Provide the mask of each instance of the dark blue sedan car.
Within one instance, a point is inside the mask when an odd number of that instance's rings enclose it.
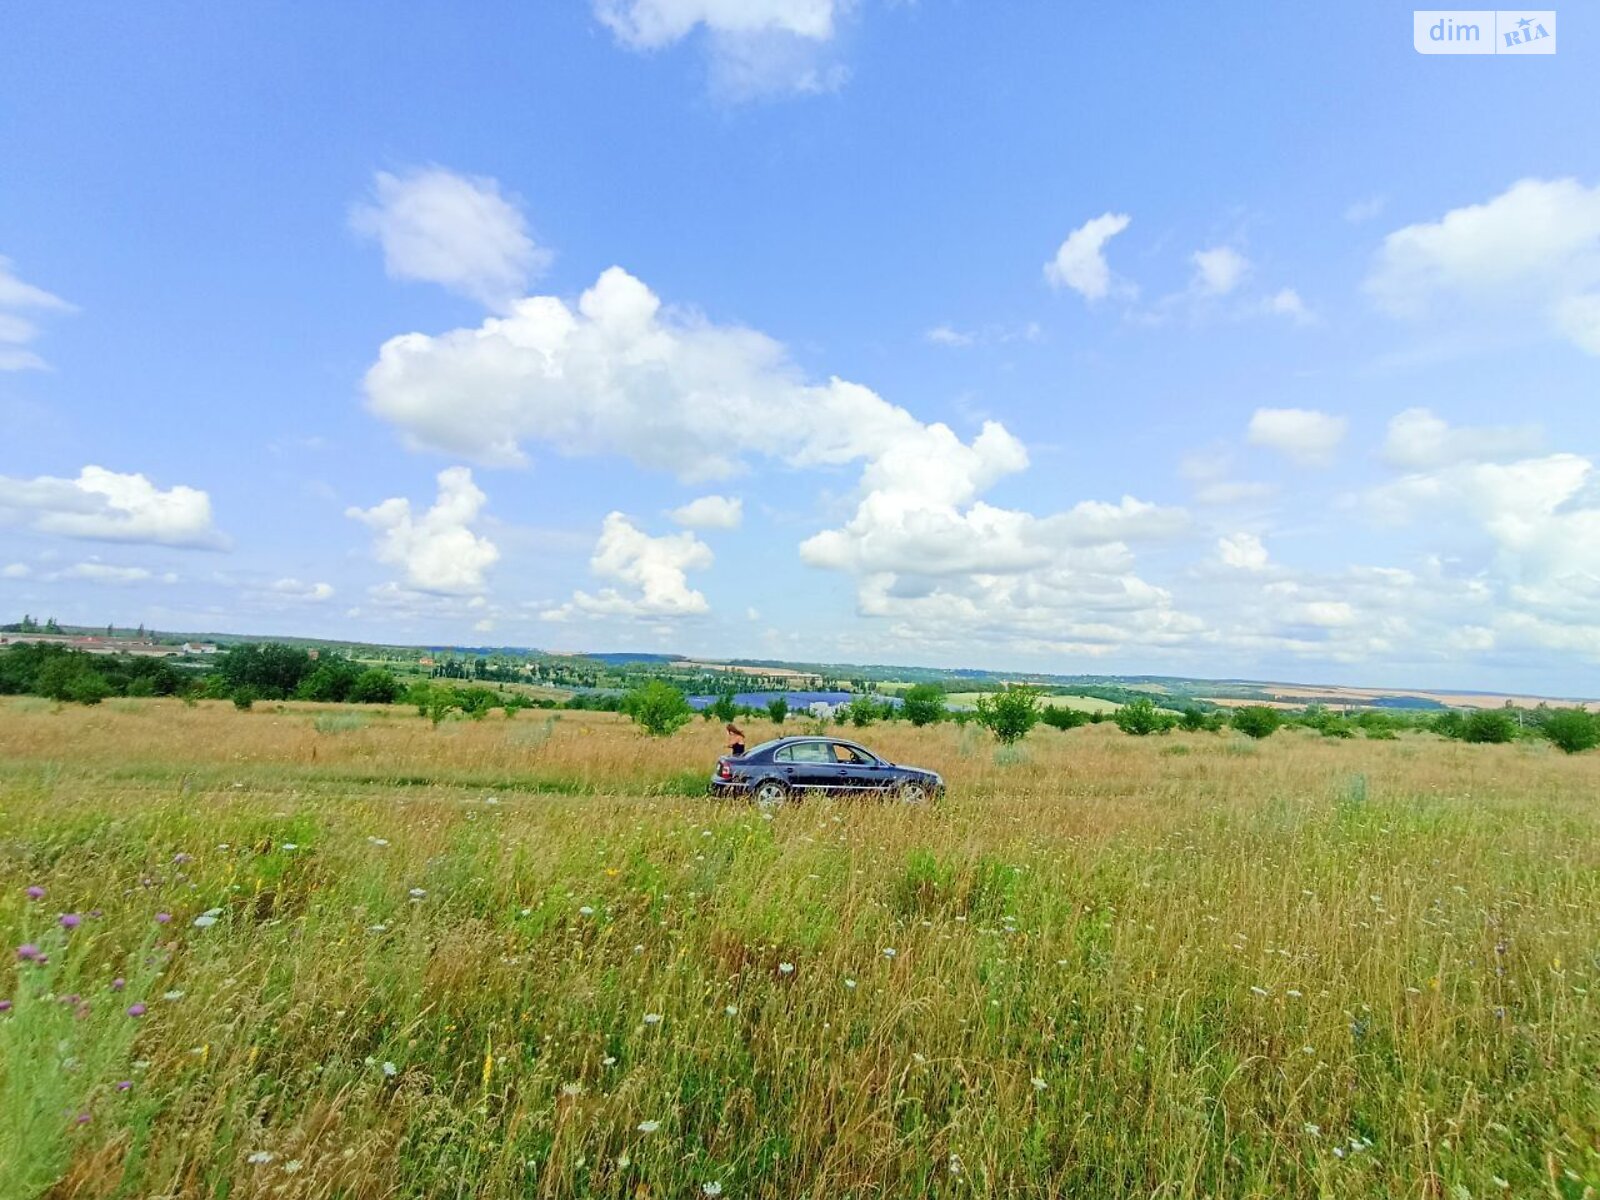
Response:
[[[764,808],[776,808],[801,793],[870,794],[918,805],[944,794],[944,780],[934,771],[889,763],[857,743],[830,737],[801,736],[781,738],[758,745],[739,757],[720,757],[708,788],[713,795],[748,797]]]

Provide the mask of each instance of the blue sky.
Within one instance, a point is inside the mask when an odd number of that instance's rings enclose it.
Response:
[[[1587,693],[1600,661],[1600,145],[1593,136],[1600,24],[1587,9],[1563,10],[1555,56],[1419,56],[1411,46],[1411,11],[1389,4],[1100,7],[860,0],[579,0],[535,5],[340,5],[314,13],[253,4],[14,10],[0,50],[0,611],[181,629],[1099,672],[1158,672]]]

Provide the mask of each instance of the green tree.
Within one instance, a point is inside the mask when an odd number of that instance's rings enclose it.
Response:
[[[1180,715],[1179,722],[1182,729],[1188,732],[1198,732],[1204,730],[1206,726],[1206,715],[1204,711],[1192,705],[1185,708]]]
[[[1233,713],[1232,722],[1234,728],[1254,739],[1263,739],[1271,735],[1283,722],[1279,711],[1266,706],[1257,705],[1239,708]]]
[[[77,703],[88,705],[97,705],[112,693],[111,687],[102,675],[92,670],[82,670],[74,677],[68,687],[68,698]]]
[[[243,711],[249,711],[259,697],[255,688],[249,685],[243,685],[233,690],[230,698],[236,709]]]
[[[716,700],[708,709],[711,719],[717,720],[725,724],[733,722],[737,715],[736,692],[731,686],[720,689]]]
[[[1542,728],[1543,735],[1565,753],[1572,754],[1591,749],[1600,744],[1600,716],[1579,708],[1556,709],[1545,718]]]
[[[1461,738],[1466,742],[1485,744],[1507,743],[1515,740],[1517,727],[1510,713],[1497,709],[1480,709],[1471,713],[1466,719]]]
[[[1040,692],[1036,688],[1020,685],[1008,687],[992,696],[979,697],[976,707],[976,720],[990,731],[1004,745],[1010,745],[1024,738],[1041,717]]]
[[[784,724],[789,712],[789,707],[786,697],[778,696],[771,700],[766,707],[770,719],[776,724]]]
[[[361,672],[352,683],[348,697],[351,703],[393,704],[400,695],[401,687],[398,679],[390,672],[382,668],[370,668]]]
[[[683,692],[664,680],[653,679],[632,690],[624,697],[622,711],[648,735],[656,737],[670,736],[692,720],[692,710]]]
[[[913,726],[921,727],[944,720],[947,715],[947,705],[946,692],[936,684],[923,683],[912,686],[903,694],[901,707],[905,716]]]

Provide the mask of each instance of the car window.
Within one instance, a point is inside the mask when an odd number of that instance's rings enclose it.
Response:
[[[857,765],[866,765],[874,761],[866,755],[852,747],[836,743],[831,746],[838,763]]]
[[[825,745],[813,742],[804,742],[785,748],[789,757],[785,761],[800,763],[817,763],[833,761]]]

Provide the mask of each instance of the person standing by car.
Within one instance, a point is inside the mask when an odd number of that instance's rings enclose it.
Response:
[[[726,730],[730,752],[733,757],[742,757],[746,751],[745,735],[737,726],[730,722],[726,726]]]

